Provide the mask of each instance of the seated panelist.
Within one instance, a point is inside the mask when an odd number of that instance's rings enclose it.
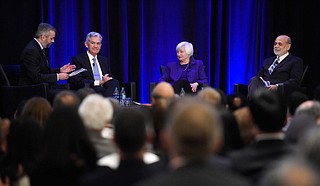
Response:
[[[203,85],[207,83],[207,77],[204,70],[204,65],[202,61],[193,58],[193,45],[188,42],[184,41],[179,43],[176,47],[176,51],[177,57],[179,61],[175,62],[171,62],[167,64],[167,70],[163,73],[161,79],[160,77],[159,82],[164,81],[169,82],[174,88],[175,93],[178,95],[183,87],[186,93],[195,93],[200,90]]]
[[[86,40],[84,44],[88,50],[84,53],[79,54],[76,56],[72,57],[72,64],[76,66],[76,71],[82,68],[87,70],[69,78],[68,81],[70,84],[71,89],[77,90],[84,87],[88,85],[92,88],[98,93],[106,97],[112,97],[113,92],[116,86],[119,90],[119,81],[113,78],[111,74],[109,63],[107,58],[103,56],[98,54],[100,51],[102,44],[102,38],[101,34],[95,32],[91,32],[87,34]]]

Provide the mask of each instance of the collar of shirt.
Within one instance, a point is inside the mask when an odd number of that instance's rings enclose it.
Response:
[[[96,58],[97,62],[98,61],[97,56],[95,56],[91,55],[87,50],[87,54],[90,60],[91,63],[92,61],[93,60],[91,59]]]
[[[42,50],[44,49],[44,48],[40,42],[35,38],[33,39],[38,43]]]
[[[287,53],[279,57],[279,59],[278,63],[279,63],[290,54],[289,53],[288,51]]]

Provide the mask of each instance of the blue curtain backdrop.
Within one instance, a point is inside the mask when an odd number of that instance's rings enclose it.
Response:
[[[87,32],[96,31],[101,33],[103,37],[101,54],[108,57],[113,75],[123,83],[133,81],[137,83],[138,102],[149,102],[149,83],[158,81],[160,75],[159,66],[176,60],[175,46],[182,41],[188,41],[194,44],[194,57],[202,60],[205,64],[210,86],[224,90],[227,94],[232,93],[234,83],[248,83],[249,79],[258,71],[264,58],[273,55],[272,49],[274,40],[277,35],[286,34],[292,37],[293,45],[290,52],[303,58],[306,65],[313,65],[313,69],[319,69],[318,57],[319,46],[310,51],[303,46],[310,45],[318,46],[319,38],[319,23],[307,23],[307,19],[315,16],[311,12],[316,9],[315,1],[310,1],[307,5],[297,0],[160,0],[37,0],[28,3],[16,4],[10,1],[1,1],[1,24],[9,26],[0,28],[2,34],[12,32],[12,28],[18,28],[19,39],[15,40],[15,49],[13,53],[13,46],[1,46],[2,52],[9,54],[10,63],[18,63],[18,57],[23,47],[33,36],[37,26],[41,22],[48,22],[57,28],[56,39],[50,50],[50,59],[53,67],[59,67],[69,62],[73,56],[85,51],[84,42]],[[10,43],[10,38],[4,38],[4,43]],[[315,81],[313,86],[319,82]]]

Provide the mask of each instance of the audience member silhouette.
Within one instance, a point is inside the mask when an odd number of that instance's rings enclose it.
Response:
[[[288,112],[287,115],[287,120],[286,124],[283,129],[283,131],[286,131],[290,125],[291,124],[291,120],[294,115],[296,108],[302,103],[308,100],[308,96],[305,94],[301,92],[295,91],[288,96],[287,101]]]
[[[138,110],[132,109],[124,109],[119,112],[115,119],[114,128],[114,140],[116,144],[119,149],[119,155],[120,161],[118,166],[114,170],[110,175],[107,171],[105,175],[100,175],[93,178],[95,179],[87,180],[83,181],[82,186],[86,185],[95,186],[101,185],[116,186],[128,186],[133,184],[137,182],[151,177],[157,173],[157,171],[154,167],[149,165],[145,163],[144,159],[146,147],[147,139],[147,118],[144,113]]]
[[[72,91],[68,90],[63,90],[56,94],[53,100],[52,106],[54,110],[60,107],[73,107],[78,108],[78,105],[79,107],[81,101],[78,95]]]
[[[257,126],[258,132],[253,143],[240,150],[231,152],[230,155],[233,170],[242,174],[251,180],[255,185],[261,177],[270,164],[280,160],[285,156],[292,152],[291,146],[284,140],[285,136],[281,129],[284,126],[286,117],[286,111],[287,111],[285,102],[280,100],[280,98],[275,92],[269,91],[266,89],[258,89],[252,96],[249,103],[249,107],[255,124]]]
[[[33,97],[29,99],[28,99],[23,107],[22,111],[21,116],[28,116],[32,117],[38,121],[41,126],[44,126],[49,115],[52,111],[52,107],[49,101],[46,99],[42,97]]]
[[[305,114],[314,119],[319,126],[320,124],[320,102],[316,100],[307,100],[299,105],[296,109],[294,116],[300,115],[301,114]]]
[[[314,168],[314,167],[302,159],[300,158],[294,157],[290,157],[280,162],[268,170],[266,174],[262,179],[259,185],[262,186],[314,186],[318,186],[320,185],[320,181],[318,177],[318,173]]]
[[[34,178],[33,186],[44,185],[50,186],[51,185],[70,186],[78,184],[78,180],[81,176],[89,171],[93,171],[96,167],[96,163],[97,159],[96,152],[88,136],[84,125],[76,109],[68,107],[64,107],[62,108],[54,109],[48,118],[44,132],[42,151],[40,155],[39,166]]]
[[[217,112],[210,106],[206,103],[202,102],[197,99],[186,96],[177,101],[173,108],[175,112],[171,112],[167,121],[163,140],[167,140],[170,145],[170,154],[171,160],[170,165],[173,170],[164,175],[143,181],[137,185],[146,186],[158,186],[185,185],[200,185],[204,186],[211,185],[238,185],[251,185],[241,178],[229,172],[222,170],[213,168],[213,166],[209,164],[209,158],[218,148],[223,136],[220,119]]]
[[[250,111],[249,106],[245,106],[234,111],[233,114],[235,116],[238,126],[240,134],[241,137],[244,145],[248,145],[252,143],[254,141],[255,137],[258,133],[258,131],[256,125],[254,124],[252,116]]]
[[[81,101],[87,96],[91,94],[92,94],[96,93],[94,89],[89,87],[85,87],[78,89],[76,92],[76,93],[79,97]]]
[[[308,130],[317,126],[316,121],[311,117],[306,114],[298,114],[292,118],[290,126],[285,132],[285,140],[294,145],[298,143],[305,132],[309,131]]]
[[[7,139],[8,143],[6,155],[1,165],[1,176],[9,178],[11,185],[21,185],[25,184],[32,185],[33,178],[34,174],[38,167],[39,159],[38,159],[41,148],[41,141],[43,132],[43,128],[35,118],[28,116],[22,116],[17,119],[14,119],[10,125],[9,133]]]

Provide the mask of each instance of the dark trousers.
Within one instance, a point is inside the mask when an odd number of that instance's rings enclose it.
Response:
[[[254,93],[256,91],[261,88],[266,88],[265,85],[259,77],[255,76],[251,78],[248,85],[248,99],[250,99]]]

